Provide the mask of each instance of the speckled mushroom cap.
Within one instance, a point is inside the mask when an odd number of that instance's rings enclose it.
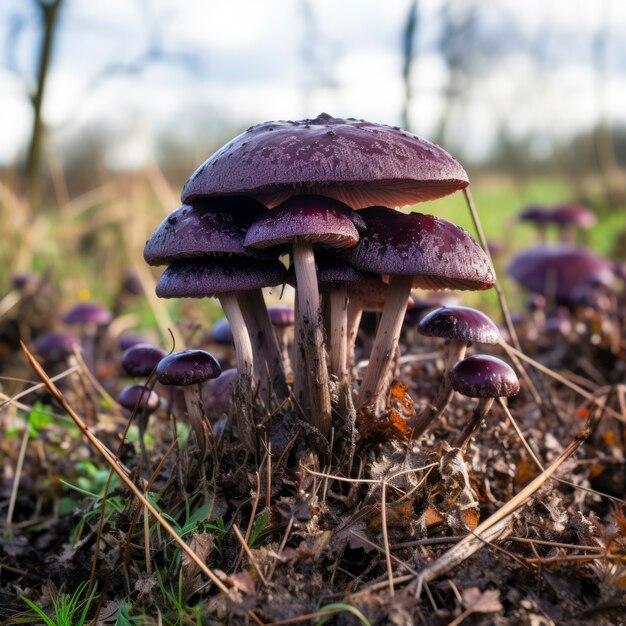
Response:
[[[164,357],[157,366],[156,373],[157,380],[163,385],[184,386],[198,384],[210,379],[215,378],[221,373],[221,368],[217,360],[207,351],[194,349],[175,352]]]
[[[106,325],[110,323],[112,319],[112,313],[106,308],[96,303],[90,302],[82,302],[77,304],[65,313],[62,317],[62,321],[66,324],[87,324]]]
[[[271,287],[285,282],[286,267],[276,260],[265,260],[236,257],[230,258],[208,257],[199,259],[189,259],[177,261],[170,265],[161,276],[156,287],[157,296],[165,298],[196,297],[210,297],[222,293]]]
[[[517,395],[520,389],[519,382],[514,370],[505,362],[495,357],[488,355],[473,355],[456,363],[448,374],[451,383],[454,390],[466,396],[482,398],[508,397]]]
[[[130,411],[145,411],[149,413],[156,411],[160,404],[160,398],[157,393],[152,390],[147,389],[145,386],[137,384],[124,387],[120,392],[118,398],[119,404],[124,408]]]
[[[596,255],[586,249],[565,244],[543,244],[524,249],[512,258],[508,266],[507,271],[519,284],[533,292],[548,295],[552,295],[558,298],[567,299],[571,291],[579,285],[595,281],[610,283],[614,277],[612,262]]]
[[[123,369],[129,376],[136,377],[146,376],[150,375],[161,359],[166,356],[166,352],[157,346],[147,343],[143,343],[134,345],[126,349],[122,355],[121,362]]]
[[[462,306],[444,306],[428,313],[419,322],[417,329],[422,335],[450,339],[455,339],[471,343],[496,344],[501,338],[500,332],[496,324],[485,314],[474,308]]]
[[[206,196],[241,194],[254,197],[272,208],[294,194],[317,194],[332,197],[356,208],[378,204],[400,206],[442,197],[468,186],[467,174],[458,162],[438,146],[398,128],[356,119],[339,119],[323,113],[316,118],[294,121],[269,121],[253,126],[221,148],[196,170],[184,187],[182,197],[185,204]]]
[[[229,254],[258,257],[260,253],[244,246],[244,239],[249,226],[263,214],[268,211],[264,205],[250,198],[242,197],[219,197],[189,205],[181,206],[164,219],[147,242],[144,251],[144,259],[151,265],[159,265],[168,264],[180,258],[199,257],[208,255]]]
[[[428,215],[417,213],[407,214],[384,207],[374,206],[358,211],[366,222],[367,228],[355,246],[339,253],[348,263],[358,269],[385,275],[397,275],[414,276],[413,287],[430,289],[484,290],[492,287],[495,282],[495,272],[487,255],[465,230],[450,222]]]
[[[353,246],[359,239],[358,225],[362,230],[365,226],[360,216],[343,203],[328,197],[312,195],[293,196],[275,208],[265,213],[250,226],[245,237],[245,245],[254,248],[280,247],[290,244],[297,239],[330,248],[343,248]]]

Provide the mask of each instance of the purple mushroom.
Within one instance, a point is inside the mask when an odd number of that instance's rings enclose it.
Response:
[[[467,174],[458,162],[438,146],[398,128],[356,119],[339,119],[322,112],[317,118],[294,121],[269,121],[253,126],[226,144],[196,170],[184,187],[182,195],[184,203],[215,195],[241,195],[252,196],[272,208],[293,195],[312,194],[331,197],[356,209],[373,205],[401,206],[445,196],[468,186]]]
[[[479,398],[478,403],[471,418],[454,445],[462,450],[466,448],[472,436],[476,431],[487,414],[496,398],[516,396],[520,389],[518,378],[512,368],[503,361],[495,357],[487,355],[474,355],[460,361],[449,371],[449,376],[453,389],[465,396]]]

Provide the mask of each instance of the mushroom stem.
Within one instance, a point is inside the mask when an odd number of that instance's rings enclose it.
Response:
[[[293,394],[298,404],[306,415],[310,414],[311,408],[306,377],[303,373],[306,369],[304,350],[304,346],[299,340],[300,334],[299,295],[296,290],[294,306],[295,310],[294,327],[293,366]]]
[[[482,421],[486,416],[494,402],[494,397],[481,397],[473,414],[461,433],[461,434],[453,446],[458,448],[463,452],[465,451],[472,437],[478,429]]]
[[[194,384],[183,387],[183,392],[190,424],[195,436],[200,453],[200,458],[204,460],[207,450],[207,446],[209,442],[214,443],[214,435],[209,421],[204,414],[202,402],[200,385]]]
[[[280,403],[288,396],[289,392],[286,381],[285,369],[280,348],[274,327],[271,323],[261,288],[238,293],[238,299],[249,334],[254,355],[254,364],[257,375],[269,394],[275,394]]]
[[[330,392],[325,350],[319,292],[312,244],[297,238],[293,245],[292,252],[297,282],[298,302],[298,322],[297,349],[301,351],[304,357],[311,407],[310,423],[319,430],[327,439],[330,435],[331,425],[331,415]],[[297,377],[304,374],[296,369],[293,374]]]
[[[347,317],[348,305],[347,284],[344,282],[331,284],[327,292],[330,300],[331,323],[331,333],[329,350],[330,354],[330,372],[335,375],[340,382],[347,381],[348,376],[347,363],[347,325],[348,321]]]
[[[354,370],[356,364],[355,349],[356,341],[363,312],[363,306],[354,299],[349,299],[347,313],[347,366],[351,372]]]
[[[366,405],[376,405],[378,399],[383,392],[386,379],[400,336],[400,332],[407,306],[413,280],[412,276],[404,276],[399,275],[390,277],[389,290],[377,331],[368,366],[358,394],[356,403],[357,409]]]
[[[236,293],[232,292],[228,292],[219,294],[219,300],[225,315],[229,323],[233,336],[233,341],[235,345],[236,361],[238,376],[238,383],[239,391],[245,407],[249,410],[252,406],[252,400],[254,392],[253,377],[253,352],[250,339],[241,310],[240,309]]]
[[[432,403],[430,403],[415,417],[409,421],[409,428],[412,428],[412,438],[415,439],[421,436],[432,422],[441,416],[448,404],[453,393],[453,388],[448,373],[455,363],[464,358],[468,345],[467,341],[452,338],[449,344],[447,360],[440,385],[436,396]]]

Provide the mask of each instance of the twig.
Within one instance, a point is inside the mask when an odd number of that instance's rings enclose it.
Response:
[[[5,524],[5,532],[10,538],[12,535],[12,520],[14,512],[24,460],[26,455],[27,448],[29,437],[29,424],[27,418],[21,443],[17,461],[14,476]]]
[[[388,576],[389,594],[392,599],[394,595],[393,570],[391,559],[391,555],[389,547],[389,541],[387,525],[386,508],[386,482],[383,478],[381,481],[381,519],[383,542]]]
[[[237,525],[238,524],[232,523],[232,529],[243,550],[247,556],[250,562],[253,566],[257,572],[260,579],[264,586],[268,586],[268,580],[266,579],[248,545]]]

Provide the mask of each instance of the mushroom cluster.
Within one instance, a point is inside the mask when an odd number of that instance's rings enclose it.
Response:
[[[492,288],[496,277],[488,256],[464,229],[427,214],[402,212],[397,208],[446,196],[469,185],[467,174],[458,162],[438,146],[396,127],[353,119],[338,119],[323,113],[314,119],[266,122],[252,127],[226,144],[197,169],[183,188],[182,205],[166,218],[146,244],[145,257],[148,264],[169,265],[156,286],[160,297],[218,297],[232,330],[237,362],[239,410],[253,416],[259,401],[268,409],[292,397],[312,427],[327,440],[331,436],[333,403],[338,414],[358,409],[375,411],[388,386],[411,288],[473,290]],[[291,358],[293,389],[287,385],[285,358],[268,314],[261,288],[283,284],[290,274],[295,287],[294,348]],[[365,373],[357,393],[353,396],[354,339],[360,316],[374,298],[383,311]],[[290,273],[280,259],[288,256]]]

